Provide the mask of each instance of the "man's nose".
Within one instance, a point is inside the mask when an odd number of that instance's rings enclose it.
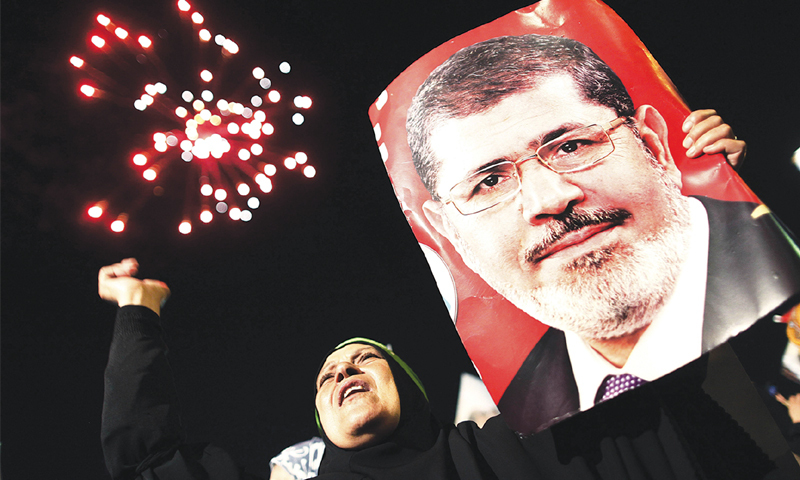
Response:
[[[569,181],[567,176],[555,172],[536,162],[526,162],[520,172],[521,193],[520,193],[523,215],[529,223],[535,223],[560,214],[567,210],[571,204],[581,202],[584,198],[584,192],[580,187]]]
[[[360,374],[362,372],[356,365],[349,362],[340,362],[336,367],[335,372],[335,376],[336,384],[354,375]]]

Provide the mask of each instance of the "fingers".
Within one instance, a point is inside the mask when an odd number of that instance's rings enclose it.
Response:
[[[714,119],[710,119],[693,128],[684,141],[684,145],[688,144],[687,155],[691,157],[698,155],[708,146],[713,144],[721,140],[736,140],[731,127],[725,123],[713,126],[711,122]]]
[[[119,300],[120,290],[119,282],[114,280],[124,277],[131,277],[137,273],[138,269],[138,262],[132,258],[127,258],[118,263],[102,267],[99,271],[98,276],[98,293],[100,297],[106,300],[117,302]]]
[[[686,155],[691,156],[702,151],[702,147],[722,138],[734,138],[732,130],[718,115],[712,115],[699,120],[695,119],[688,130],[683,142],[683,146],[688,150]],[[688,124],[684,121],[684,128]]]
[[[689,133],[693,127],[704,120],[714,116],[718,116],[716,111],[712,109],[704,109],[700,110],[696,110],[692,112],[687,117],[682,126],[683,133]]]
[[[721,153],[725,155],[728,162],[734,167],[740,166],[746,154],[746,143],[740,140],[728,139],[724,139],[718,140],[708,145],[702,147],[702,154],[710,154]],[[700,156],[699,152],[694,156]]]
[[[693,111],[683,123],[682,130],[687,134],[682,143],[683,147],[687,149],[686,154],[688,158],[696,158],[704,154],[711,154],[720,153],[725,155],[728,162],[735,167],[742,163],[746,154],[746,142],[737,139],[731,127],[722,120],[715,110],[711,109]]]
[[[138,261],[134,258],[127,258],[123,259],[121,263],[126,272],[126,274],[132,276],[139,272],[138,271],[139,266]]]
[[[132,258],[127,258],[118,263],[102,267],[99,272],[99,278],[113,278],[125,276],[132,276],[138,273],[138,269],[139,265],[136,259]]]
[[[782,394],[778,393],[776,395],[775,393],[775,398],[778,402],[787,407],[789,406],[789,404],[787,400]]]
[[[101,298],[117,303],[120,307],[128,305],[139,305],[147,307],[160,314],[160,309],[169,297],[171,291],[164,282],[151,279],[140,280],[132,276],[138,272],[139,264],[134,258],[128,258],[116,264],[106,266],[101,268],[98,275],[98,292]]]

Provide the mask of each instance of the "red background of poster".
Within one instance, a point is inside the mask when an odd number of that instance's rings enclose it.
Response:
[[[435,68],[460,49],[480,41],[500,36],[533,33],[568,37],[588,45],[615,71],[627,88],[636,107],[645,104],[653,105],[664,116],[670,131],[669,142],[673,157],[683,176],[683,194],[698,194],[724,200],[759,201],[719,154],[690,160],[685,157],[681,124],[690,111],[668,77],[632,30],[606,5],[594,0],[544,0],[454,38],[423,56],[391,83],[369,110],[377,141],[398,200],[418,241],[439,253],[450,267],[458,292],[456,328],[464,345],[494,400],[498,401],[521,364],[548,327],[531,319],[496,292],[466,266],[450,244],[433,229],[422,213],[422,204],[430,197],[416,174],[406,139],[405,121],[407,109],[418,87]],[[486,317],[504,321],[485,322]]]

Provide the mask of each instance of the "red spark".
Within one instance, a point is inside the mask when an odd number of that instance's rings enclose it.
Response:
[[[146,33],[135,33],[116,24],[105,14],[97,14],[95,19],[109,34],[90,33],[89,42],[99,50],[90,49],[85,55],[69,57],[70,64],[83,76],[91,76],[91,82],[80,83],[79,92],[86,97],[125,102],[140,112],[163,117],[159,122],[160,130],[152,133],[152,142],[127,155],[125,163],[136,170],[144,182],[155,184],[154,195],[164,195],[173,185],[169,183],[174,176],[166,175],[167,170],[189,168],[197,172],[200,182],[188,190],[197,192],[197,200],[188,199],[178,230],[185,235],[193,231],[192,219],[203,225],[211,223],[215,213],[244,222],[252,219],[252,212],[262,204],[258,197],[272,191],[277,170],[274,163],[281,162],[286,171],[299,170],[297,166],[306,164],[309,157],[302,152],[292,153],[269,138],[278,130],[297,128],[306,118],[297,111],[311,108],[311,98],[305,95],[286,95],[286,108],[281,101],[284,96],[276,89],[265,68],[249,65],[242,72],[242,81],[252,83],[233,89],[237,92],[250,92],[242,98],[230,97],[219,90],[217,76],[230,76],[230,59],[239,53],[240,47],[234,40],[220,33],[213,33],[206,19],[185,0],[176,1],[181,20],[193,24],[200,40],[191,43],[206,52],[195,57],[221,55],[227,62],[203,60],[189,85],[175,85],[171,79],[187,77],[170,73],[157,53],[165,51],[164,40]],[[127,229],[129,214],[113,213],[105,200],[85,208],[86,215],[94,220],[109,216],[116,219],[108,225],[113,232],[121,233]],[[282,62],[271,70],[275,75],[287,74],[292,70],[288,62]],[[309,179],[316,174],[314,167],[305,165],[301,173]],[[225,65],[226,71],[219,71],[206,65]],[[163,119],[173,123],[167,127]]]

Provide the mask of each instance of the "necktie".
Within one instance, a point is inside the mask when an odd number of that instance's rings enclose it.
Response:
[[[598,389],[595,399],[595,404],[603,402],[615,397],[624,392],[638,387],[648,382],[631,374],[622,374],[620,375],[610,375],[606,376]]]

